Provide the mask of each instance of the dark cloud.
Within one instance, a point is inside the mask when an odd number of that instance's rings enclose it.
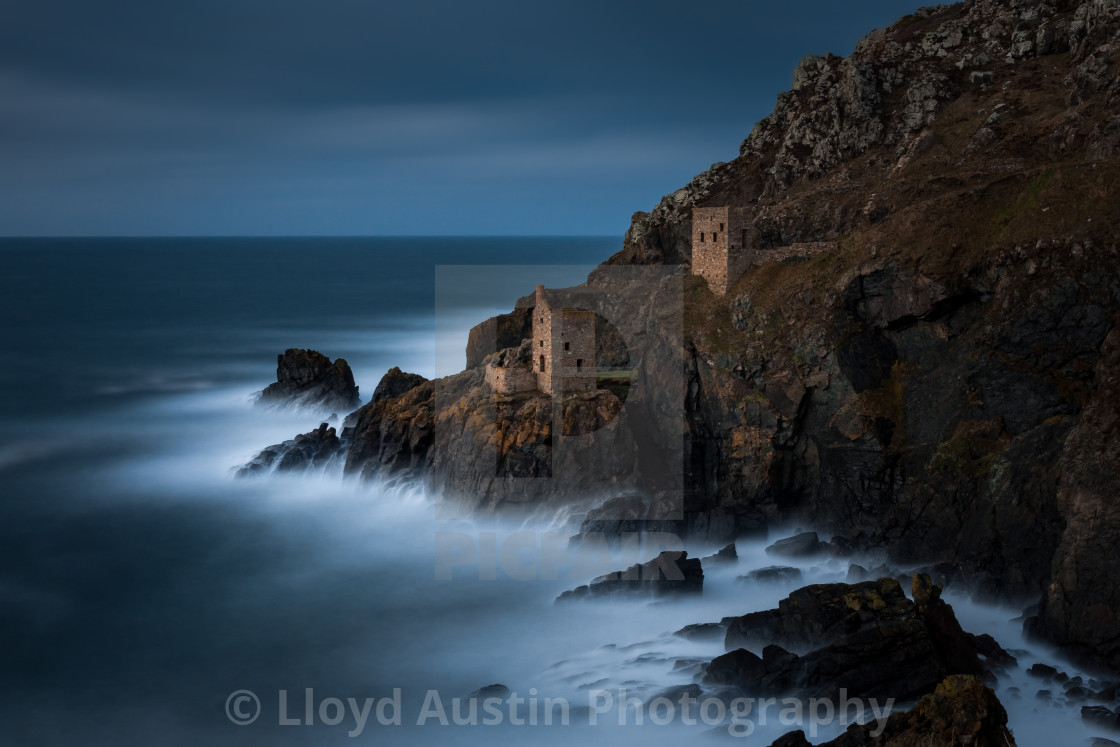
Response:
[[[739,2],[667,3],[575,2],[535,4],[496,1],[393,4],[340,0],[323,4],[204,0],[172,5],[133,1],[47,0],[10,9],[0,33],[0,226],[3,233],[620,233],[631,211],[645,208],[713,161],[731,158],[754,122],[769,111],[798,57],[809,52],[847,53],[860,35],[917,5],[879,0],[853,8],[817,1],[782,5]],[[420,220],[435,207],[447,218]]]

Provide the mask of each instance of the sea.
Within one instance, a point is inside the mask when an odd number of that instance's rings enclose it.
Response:
[[[364,402],[391,366],[431,377],[461,370],[469,327],[512,306],[538,283],[560,288],[583,281],[590,269],[621,247],[618,238],[131,238],[0,239],[0,690],[0,745],[286,745],[679,744],[690,741],[766,745],[790,729],[803,728],[815,743],[839,734],[857,711],[829,716],[824,706],[739,703],[737,711],[693,685],[700,664],[724,652],[721,640],[676,637],[680,628],[771,607],[801,583],[845,580],[848,560],[799,561],[803,582],[755,583],[739,577],[771,563],[764,545],[801,527],[775,527],[770,536],[738,541],[738,562],[707,568],[704,595],[689,600],[621,600],[556,604],[555,596],[608,570],[649,559],[659,548],[629,545],[589,559],[567,544],[582,517],[564,511],[518,520],[443,518],[438,499],[414,484],[362,482],[331,470],[240,479],[233,472],[263,448],[308,431],[332,413],[261,410],[252,400],[276,375],[276,356],[289,347],[310,348],[350,362]],[[1019,668],[1000,679],[998,690],[1019,745],[1085,744],[1092,733],[1061,687],[1030,678],[1024,670],[1038,660],[1079,675],[1058,653],[1022,639],[1017,610],[984,603],[950,589],[947,595],[967,631],[990,633],[1019,657]],[[691,555],[704,556],[719,548],[688,544]]]

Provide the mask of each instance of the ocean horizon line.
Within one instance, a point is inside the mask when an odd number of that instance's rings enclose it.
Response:
[[[0,235],[0,241],[47,241],[70,240],[145,240],[158,239],[162,240],[237,239],[429,239],[613,239],[622,237],[615,234],[320,234],[196,234],[108,235],[93,234],[85,235]]]

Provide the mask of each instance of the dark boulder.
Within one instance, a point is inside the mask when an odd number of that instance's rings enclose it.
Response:
[[[637,595],[692,594],[702,592],[704,579],[701,561],[695,558],[687,558],[687,551],[664,551],[656,558],[644,564],[636,564],[625,570],[598,577],[588,585],[564,592],[557,598],[557,602],[589,597],[608,597],[618,595]]]
[[[1058,679],[1060,673],[1055,667],[1041,662],[1035,662],[1027,671],[1028,674],[1034,677],[1048,681]]]
[[[726,564],[735,563],[738,559],[738,557],[735,543],[730,543],[712,555],[702,558],[701,561],[704,565],[719,564]]]
[[[336,433],[336,429],[323,422],[317,429],[297,436],[293,439],[265,448],[251,461],[237,470],[236,477],[243,477],[275,471],[281,472],[322,468],[337,459],[341,466],[342,444]]]
[[[741,688],[748,687],[747,683],[756,686],[752,689],[759,689],[757,685],[767,673],[765,664],[762,658],[746,649],[740,648],[717,657],[710,662],[705,672],[704,679],[706,683],[714,685],[729,685]]]
[[[999,643],[989,634],[974,635],[966,632],[971,645],[982,658],[987,669],[992,672],[999,674],[1016,667],[1018,663],[1017,658],[1001,647]]]
[[[887,577],[898,578],[898,573],[883,563],[869,569],[859,564],[850,564],[848,570],[846,577],[846,583],[853,583]]]
[[[704,641],[709,640],[723,640],[726,634],[726,626],[721,623],[702,623],[688,625],[676,631],[673,635],[690,640]]]
[[[1098,706],[1083,706],[1081,710],[1082,721],[1115,731],[1120,731],[1120,713],[1106,707],[1097,705]]]
[[[277,358],[277,381],[262,391],[257,401],[258,406],[286,407],[291,406],[317,409],[351,411],[360,404],[359,391],[350,368],[346,361],[340,358],[333,362],[326,356],[314,350],[288,349]]]
[[[753,570],[743,576],[739,576],[737,580],[761,583],[798,583],[802,581],[803,577],[802,571],[798,568],[785,566],[771,566]]]
[[[810,558],[822,556],[828,552],[829,548],[828,544],[820,541],[816,532],[805,532],[775,542],[765,549],[768,554],[784,557],[795,558]]]

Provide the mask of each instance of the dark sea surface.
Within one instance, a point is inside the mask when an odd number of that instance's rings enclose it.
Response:
[[[579,517],[553,516],[522,524],[436,520],[431,497],[414,487],[361,484],[333,473],[235,479],[232,470],[262,448],[317,426],[319,414],[257,410],[252,396],[275,378],[276,355],[289,347],[313,348],[351,362],[365,402],[382,374],[393,365],[431,377],[459,370],[469,326],[511,307],[536,284],[571,285],[621,246],[618,238],[486,238],[262,239],[0,240],[0,571],[0,745],[519,744],[681,744],[702,735],[763,746],[792,727],[773,718],[746,739],[730,737],[725,724],[652,723],[614,709],[588,725],[589,694],[601,692],[642,702],[694,676],[677,662],[722,654],[722,643],[686,641],[670,634],[684,625],[771,607],[793,587],[747,587],[734,577],[767,562],[760,542],[739,542],[740,565],[708,573],[704,598],[686,603],[554,606],[554,596],[596,574],[553,578],[542,559],[575,530]],[[417,724],[434,691],[452,721],[452,699],[499,682],[526,699],[519,714],[537,713],[535,726],[505,713],[500,724],[441,725],[436,714]],[[1073,710],[1012,703],[1005,689],[1018,684],[1034,700],[1021,676],[1000,686],[1021,746],[1085,736]],[[953,600],[968,630],[994,633],[1007,647],[1023,647],[1010,611]],[[373,711],[361,729],[348,701],[393,698],[399,689],[400,723],[379,724]],[[491,567],[491,557],[515,543],[541,576],[528,582]],[[543,726],[546,696],[571,704],[570,725]],[[450,581],[439,576],[449,541],[468,555]],[[843,580],[846,565],[804,565],[811,581]],[[254,709],[239,691],[251,691],[260,708],[251,724],[233,723]],[[819,739],[843,728],[822,725]],[[612,558],[627,565],[645,557]]]

